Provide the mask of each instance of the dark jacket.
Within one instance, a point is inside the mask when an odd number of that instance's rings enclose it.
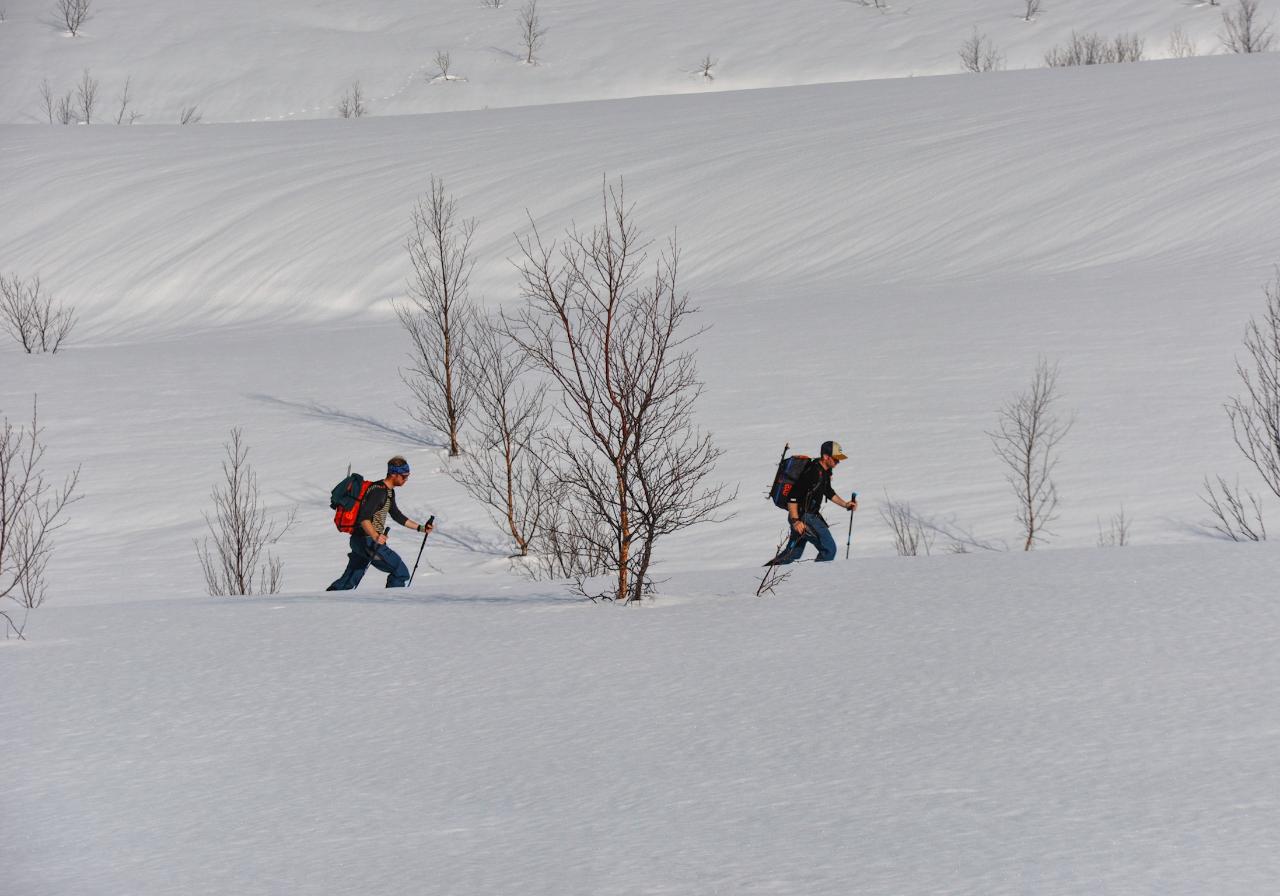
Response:
[[[832,471],[825,469],[819,460],[813,459],[805,468],[798,479],[788,503],[797,503],[798,514],[802,517],[806,514],[816,514],[820,516],[822,501],[831,499],[837,496],[831,484]]]
[[[398,524],[404,525],[409,518],[399,509],[395,499],[395,490],[389,487],[382,481],[377,481],[369,486],[361,503],[356,520],[355,532],[362,532],[363,528],[360,524],[366,520],[373,522],[375,530],[381,532],[385,527],[385,520],[388,515]]]

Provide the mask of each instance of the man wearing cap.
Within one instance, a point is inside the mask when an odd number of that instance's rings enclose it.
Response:
[[[432,531],[433,525],[416,523],[400,511],[395,500],[395,488],[405,485],[410,475],[410,468],[405,458],[398,456],[389,459],[386,478],[369,486],[360,505],[354,529],[350,538],[350,549],[348,565],[342,576],[328,587],[327,591],[348,590],[356,588],[370,565],[388,575],[386,587],[405,587],[410,577],[409,570],[401,558],[387,546],[387,517],[408,528],[425,533]]]
[[[812,543],[818,550],[817,562],[833,561],[837,553],[837,547],[828,525],[820,513],[823,500],[827,499],[852,512],[857,509],[856,492],[848,502],[837,494],[831,486],[832,471],[846,456],[838,442],[828,440],[822,444],[819,459],[810,462],[798,479],[787,507],[792,534],[782,552],[766,565],[779,565],[788,564],[800,558],[807,544]]]

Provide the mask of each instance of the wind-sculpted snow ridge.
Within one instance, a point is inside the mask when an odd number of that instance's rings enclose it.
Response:
[[[479,218],[477,286],[495,301],[506,302],[516,289],[508,259],[529,215],[553,233],[595,215],[602,176],[622,177],[653,236],[679,226],[687,283],[694,288],[826,283],[851,288],[906,282],[933,284],[1024,274],[1054,276],[1120,264],[1158,266],[1200,259],[1260,261],[1254,249],[1280,197],[1278,123],[1267,115],[1280,58],[1264,56],[1002,74],[996,77],[905,80],[417,117],[171,130],[6,128],[0,203],[19,212],[0,222],[6,267],[36,272],[83,314],[83,333],[119,335],[269,319],[322,320],[371,308],[401,293],[406,272],[403,240],[413,199],[433,175],[442,177],[467,214]]]

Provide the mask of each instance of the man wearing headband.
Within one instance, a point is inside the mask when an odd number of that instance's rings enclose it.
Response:
[[[429,533],[434,527],[430,524],[420,524],[408,518],[397,506],[394,489],[405,484],[410,475],[410,468],[405,458],[397,455],[388,461],[386,478],[369,486],[360,504],[355,527],[350,538],[350,550],[347,568],[341,577],[329,586],[328,591],[355,589],[369,566],[388,574],[386,587],[405,587],[410,577],[409,570],[401,558],[387,546],[387,516],[397,523],[418,532]]]

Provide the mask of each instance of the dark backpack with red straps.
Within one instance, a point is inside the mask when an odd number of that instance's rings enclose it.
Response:
[[[809,456],[801,455],[792,455],[782,459],[778,466],[772,486],[769,492],[769,497],[778,508],[786,509],[794,492],[795,486],[812,460]]]
[[[331,492],[330,507],[335,510],[334,523],[339,531],[350,534],[354,531],[361,503],[373,482],[365,481],[360,474],[352,473],[335,486]]]

